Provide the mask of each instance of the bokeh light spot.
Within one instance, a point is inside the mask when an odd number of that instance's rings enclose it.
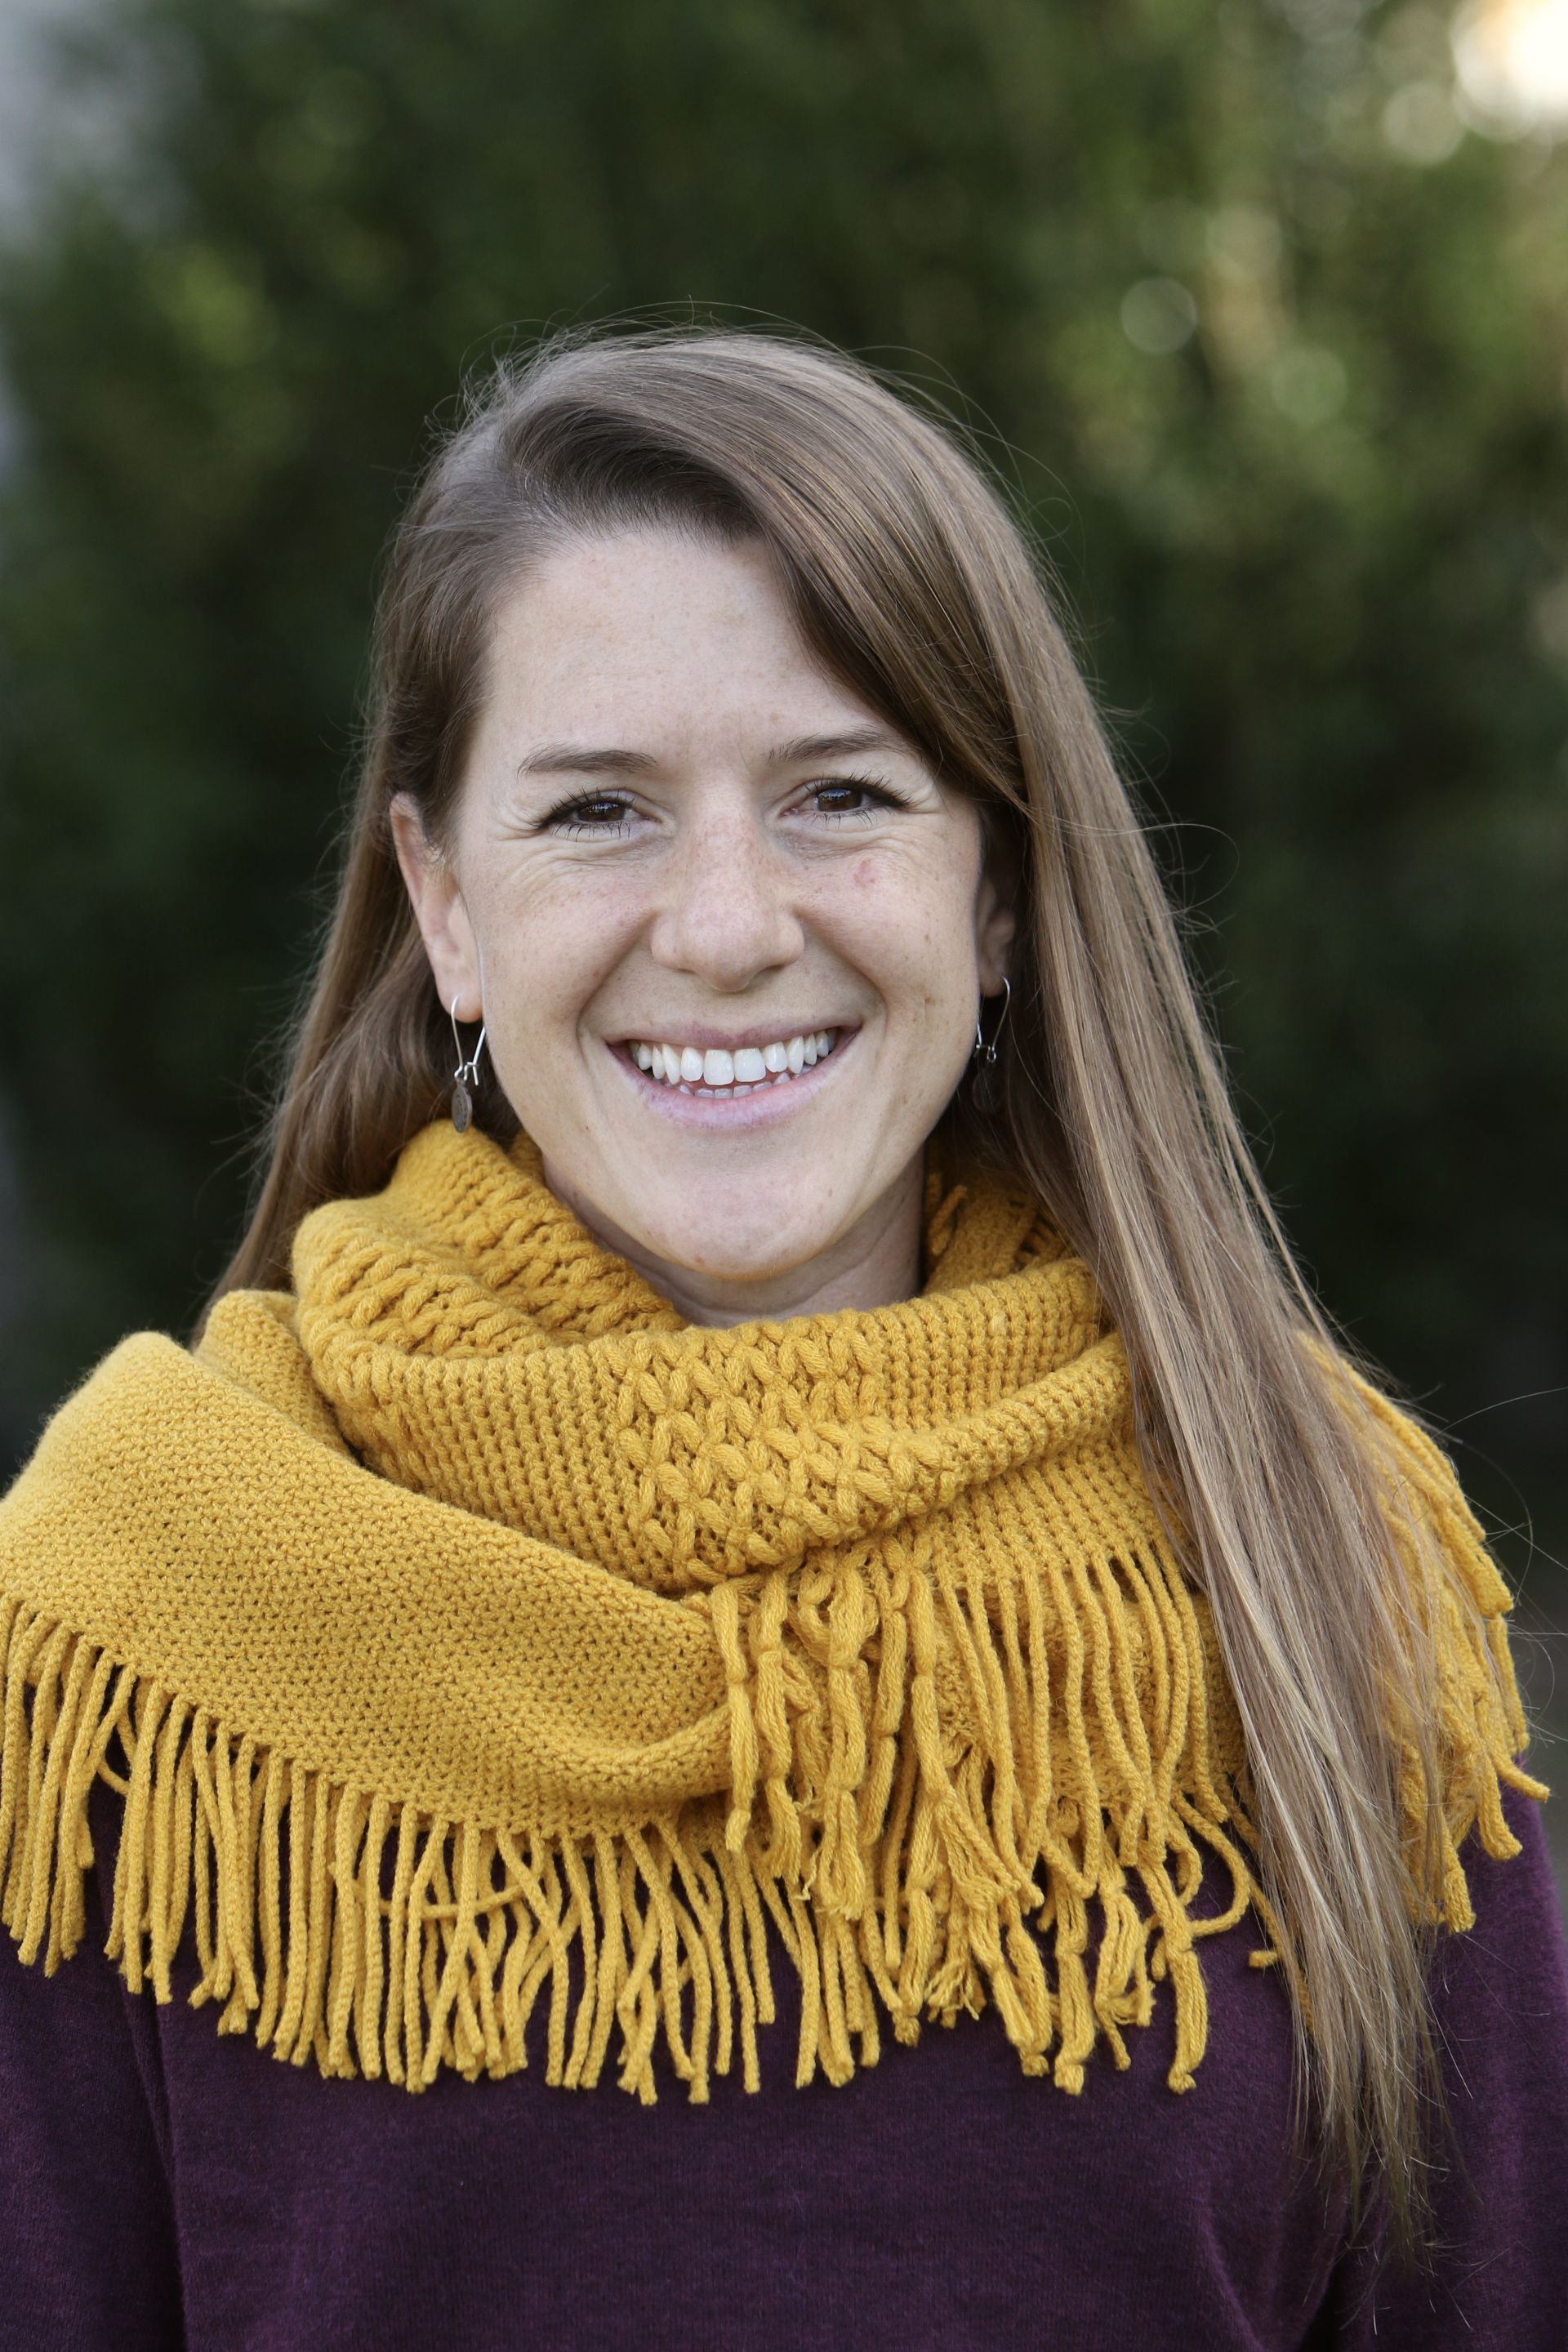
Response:
[[[1138,280],[1125,294],[1121,309],[1121,321],[1124,334],[1136,348],[1150,354],[1169,354],[1180,349],[1189,341],[1197,325],[1197,305],[1190,290],[1178,280],[1165,276]]]
[[[1382,131],[1388,146],[1405,161],[1424,167],[1441,163],[1455,152],[1464,137],[1464,126],[1456,111],[1451,92],[1436,79],[1415,79],[1398,88],[1388,100],[1382,117]]]
[[[1308,428],[1328,423],[1344,406],[1349,383],[1343,362],[1331,352],[1318,346],[1296,345],[1279,352],[1269,363],[1266,379],[1275,404],[1294,423]]]
[[[1568,135],[1568,0],[1472,0],[1454,20],[1453,47],[1461,91],[1477,127],[1500,136],[1538,135],[1555,138]]]

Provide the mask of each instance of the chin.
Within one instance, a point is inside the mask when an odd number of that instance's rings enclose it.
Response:
[[[638,1200],[625,1202],[630,1215],[622,1229],[636,1249],[672,1267],[708,1280],[759,1284],[787,1276],[833,1248],[842,1232],[840,1222],[821,1214],[827,1185],[771,1184],[754,1179],[747,1182],[650,1187]]]
[[[678,1227],[633,1235],[638,1248],[673,1269],[710,1281],[760,1285],[785,1277],[831,1248],[837,1234],[829,1233],[797,1236],[782,1244],[776,1231],[767,1236],[724,1233],[705,1225],[700,1248],[694,1247],[691,1222],[686,1218]]]

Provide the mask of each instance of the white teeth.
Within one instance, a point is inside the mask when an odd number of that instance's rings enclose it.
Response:
[[[711,1093],[743,1093],[771,1079],[774,1084],[799,1076],[832,1051],[839,1033],[823,1030],[771,1042],[762,1048],[748,1046],[736,1049],[682,1047],[670,1043],[630,1042],[628,1049],[636,1066],[658,1083],[686,1090],[700,1087]]]

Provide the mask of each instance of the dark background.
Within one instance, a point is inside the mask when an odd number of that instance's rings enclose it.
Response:
[[[1445,1429],[1523,1594],[1524,1661],[1536,1704],[1550,1715],[1568,1525],[1568,1231],[1563,1213],[1568,1029],[1568,153],[1546,125],[1483,121],[1457,79],[1447,10],[1325,0],[108,0],[77,10],[45,102],[37,185],[0,253],[0,370],[11,412],[0,489],[0,1454],[16,1460],[61,1391],[127,1328],[187,1325],[237,1235],[272,1053],[318,931],[349,772],[376,557],[437,415],[467,371],[549,324],[655,303],[795,321],[961,396],[1064,583],[1085,655],[1159,835],[1268,1174],[1329,1307]]]

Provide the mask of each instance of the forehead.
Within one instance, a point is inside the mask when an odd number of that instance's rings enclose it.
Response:
[[[766,550],[757,541],[723,542],[668,530],[642,530],[570,540],[541,558],[499,607],[493,626],[487,719],[510,736],[592,734],[604,740],[649,735],[792,733],[865,723],[876,714],[823,665],[800,632]]]

